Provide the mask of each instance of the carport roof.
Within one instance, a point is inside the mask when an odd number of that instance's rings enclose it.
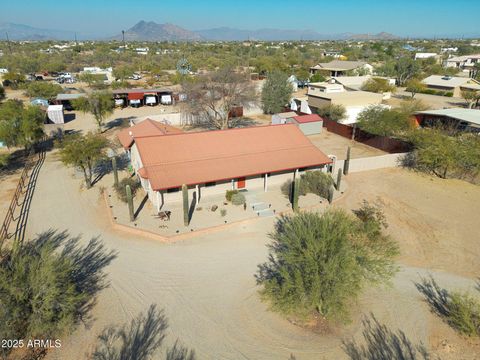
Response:
[[[126,128],[120,131],[117,136],[122,145],[125,149],[129,149],[137,139],[143,137],[160,136],[169,134],[180,133],[183,131],[172,126],[165,124],[149,119],[145,119],[145,120],[131,127]]]

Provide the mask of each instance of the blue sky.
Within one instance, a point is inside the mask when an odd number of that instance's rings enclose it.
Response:
[[[62,0],[2,0],[0,22],[12,22],[44,28],[68,30],[92,34],[109,35],[119,33],[123,29],[127,29],[140,20],[154,21],[160,23],[168,22],[193,30],[225,26],[246,29],[270,28],[291,29],[312,29],[324,34],[349,32],[360,33],[374,33],[385,31],[404,36],[429,36],[451,34],[480,34],[480,0],[457,0],[453,2],[444,0],[403,0],[399,1],[325,0],[234,0],[207,0],[203,1],[183,0]]]

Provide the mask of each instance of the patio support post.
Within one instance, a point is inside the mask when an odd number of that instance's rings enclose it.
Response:
[[[135,220],[133,203],[133,199],[131,189],[129,185],[126,185],[126,193],[129,211],[129,213],[130,221],[132,222]]]
[[[264,174],[264,191],[267,192],[268,190],[268,173]]]
[[[116,157],[112,157],[112,166],[114,177],[114,186],[118,186],[118,173]]]
[[[201,197],[200,194],[200,186],[198,185],[196,185],[196,198],[198,205],[200,202]]]

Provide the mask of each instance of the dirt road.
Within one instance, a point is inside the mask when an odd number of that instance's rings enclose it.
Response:
[[[112,285],[101,293],[93,313],[95,320],[90,328],[81,326],[74,335],[63,339],[62,349],[50,355],[50,359],[86,359],[86,354],[93,346],[96,336],[105,326],[127,322],[140,311],[145,311],[152,302],[164,308],[170,322],[167,343],[173,343],[177,337],[188,347],[195,349],[199,360],[208,359],[288,359],[293,352],[299,360],[346,359],[341,343],[342,336],[360,335],[359,317],[342,331],[328,336],[315,334],[297,327],[271,312],[258,298],[254,275],[258,264],[266,260],[268,239],[266,235],[272,228],[273,218],[262,219],[253,225],[230,228],[225,231],[172,244],[165,244],[140,238],[134,238],[111,231],[97,189],[87,191],[79,190],[80,183],[71,176],[72,171],[64,169],[50,154],[39,177],[36,194],[32,205],[28,233],[32,235],[50,229],[68,230],[72,235],[82,235],[84,241],[99,235],[110,249],[117,249],[119,256],[107,269]],[[414,341],[421,341],[434,347],[446,332],[436,333],[435,338],[431,338],[433,328],[448,332],[448,328],[429,313],[413,283],[432,270],[413,266],[415,249],[411,250],[403,246],[405,253],[401,260],[407,264],[394,280],[391,288],[369,290],[360,300],[359,311],[367,314],[371,311],[383,322],[395,329],[402,328]],[[387,171],[373,174],[351,176],[350,185],[358,191],[342,200],[343,206],[357,206],[357,200],[371,193],[390,194],[388,187],[392,187],[405,196],[410,175]],[[434,271],[441,285],[465,288],[471,288],[476,284],[472,278]],[[458,210],[454,202],[457,193],[450,195],[452,189],[444,193],[449,206],[445,211],[445,218]],[[450,219],[444,224],[438,222],[438,231],[462,232],[463,224],[449,230],[455,219]],[[422,223],[422,216],[409,210],[401,214],[402,219]],[[434,208],[439,212],[444,203],[428,205],[428,200],[420,211],[432,212]],[[428,195],[429,187],[424,188],[419,185],[419,191],[411,197],[441,195],[434,193]],[[474,200],[478,192],[461,187],[466,199]],[[388,211],[397,211],[396,199],[388,197]],[[461,349],[465,359],[475,359],[465,349]],[[471,261],[469,255],[459,256],[457,261]],[[378,191],[374,184],[367,185],[372,178],[377,178]],[[400,223],[391,227],[392,232],[401,228]],[[414,183],[430,181],[415,178]],[[399,240],[403,241],[405,233],[399,233]],[[386,176],[393,181],[389,185]]]

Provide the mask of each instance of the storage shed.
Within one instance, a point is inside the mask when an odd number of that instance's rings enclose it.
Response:
[[[272,120],[271,124],[273,125],[286,124],[291,119],[296,116],[297,116],[297,113],[293,112],[283,112],[285,113],[280,113],[272,115]]]
[[[49,105],[47,111],[47,116],[50,121],[55,124],[63,124],[64,122],[64,118],[63,105]]]
[[[315,114],[307,115],[296,116],[290,119],[289,122],[296,124],[299,129],[301,130],[304,135],[309,135],[320,134],[322,130],[323,124],[323,119],[319,115]]]

